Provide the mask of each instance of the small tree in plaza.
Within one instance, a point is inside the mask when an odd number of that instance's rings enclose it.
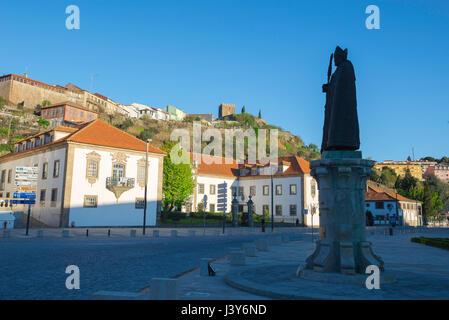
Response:
[[[163,179],[163,199],[162,203],[164,211],[169,212],[176,208],[179,210],[186,202],[190,197],[193,192],[194,186],[194,182],[192,174],[192,167],[190,163],[183,163],[177,164],[173,163],[170,157],[170,153],[177,143],[172,141],[166,141],[162,148],[168,155],[164,158]]]

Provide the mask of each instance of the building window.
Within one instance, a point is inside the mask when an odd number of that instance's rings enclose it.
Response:
[[[276,205],[275,208],[275,215],[278,216],[282,216],[282,205]]]
[[[44,205],[45,203],[46,193],[46,189],[41,189],[40,194],[40,196],[39,201],[41,205]]]
[[[295,205],[290,205],[290,216],[296,216],[297,214],[297,206]]]
[[[200,194],[204,194],[204,184],[198,184],[198,193]]]
[[[382,201],[377,201],[375,205],[375,208],[378,209],[384,209],[384,202]]]
[[[244,187],[239,187],[238,190],[238,196],[240,197],[244,195]]]
[[[314,198],[316,194],[316,184],[317,183],[313,182],[311,184],[311,194],[312,198]]]
[[[210,212],[215,212],[215,204],[210,204]]]
[[[276,185],[276,190],[275,188],[276,192],[276,195],[282,195],[282,185]]]
[[[297,193],[297,185],[295,184],[291,184],[290,187],[290,195],[296,195]]]
[[[262,214],[264,215],[269,214],[269,205],[263,205],[262,208]]]
[[[121,178],[125,177],[125,165],[121,163],[114,163],[113,165],[112,180],[118,182],[122,181],[121,180]]]
[[[9,168],[8,173],[7,183],[11,183],[12,171],[12,169],[10,169]]]
[[[53,177],[55,178],[59,176],[60,162],[59,160],[55,160],[54,163]]]
[[[87,177],[90,178],[97,178],[98,176],[98,162],[96,161],[90,160],[89,162],[88,160],[87,173]]]
[[[47,162],[43,164],[42,177],[42,179],[47,179],[48,173],[48,162]]]
[[[263,188],[263,194],[264,196],[268,196],[269,194],[269,187],[268,185],[264,185]]]
[[[256,196],[256,186],[250,186],[250,195],[252,196]]]
[[[92,208],[96,208],[97,206],[97,202],[98,196],[94,195],[85,195],[84,198],[84,207]],[[137,198],[136,200],[136,207],[137,205]],[[143,202],[143,199],[142,200]]]
[[[10,198],[10,192],[6,192],[6,198]]]
[[[57,198],[57,188],[53,188],[51,192],[51,207],[55,207],[56,206]]]
[[[214,185],[210,185],[210,193],[211,195],[215,195],[216,191],[216,186]],[[210,211],[213,212],[215,211]]]
[[[6,170],[7,169],[3,170],[2,170],[1,174],[0,183],[0,190],[2,190],[2,192],[5,188],[6,171]]]
[[[140,181],[146,182],[145,181],[145,165],[139,165],[138,167],[138,171],[137,180]]]

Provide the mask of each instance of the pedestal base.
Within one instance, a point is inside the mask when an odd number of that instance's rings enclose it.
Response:
[[[316,243],[316,248],[314,253],[306,259],[306,269],[312,270],[316,272],[338,272],[345,274],[365,273],[366,269],[369,265],[377,265],[381,271],[384,271],[384,263],[382,259],[373,253],[371,243],[367,241],[353,242],[339,242],[337,241],[331,242],[323,240],[318,240]]]
[[[320,234],[321,240],[317,242],[315,251],[307,260],[306,268],[318,272],[335,272],[343,274],[365,274],[366,266],[375,265],[384,272],[384,264],[381,258],[374,254],[370,242],[366,241],[366,220],[364,200],[366,181],[371,174],[371,168],[375,162],[363,159],[360,151],[325,151],[320,160],[310,162],[311,174],[317,181],[319,186],[320,216]]]

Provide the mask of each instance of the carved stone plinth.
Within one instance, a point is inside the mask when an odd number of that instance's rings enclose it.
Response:
[[[345,274],[365,273],[367,265],[376,265],[384,272],[384,264],[381,258],[374,254],[370,242],[366,241],[366,218],[364,208],[364,197],[366,181],[370,174],[374,161],[362,159],[361,151],[324,151],[322,159],[310,162],[311,174],[317,181],[319,186],[320,210],[320,239],[316,244],[315,252],[306,259],[306,268],[319,272],[337,272]]]

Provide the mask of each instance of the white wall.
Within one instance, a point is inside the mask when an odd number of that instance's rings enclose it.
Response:
[[[97,181],[91,185],[86,178],[86,167],[87,163],[86,156],[94,149],[89,149],[77,147],[74,152],[73,175],[70,204],[69,225],[74,222],[76,226],[138,226],[142,224],[143,220],[143,209],[135,209],[135,204],[136,198],[144,198],[144,187],[140,187],[137,181],[138,160],[144,158],[145,154],[139,155],[134,155],[128,154],[125,174],[126,178],[135,178],[135,187],[123,193],[117,200],[113,192],[106,188],[106,178],[112,176],[112,152],[99,150],[95,150],[101,157],[99,169],[99,177]],[[159,158],[149,156],[149,165],[147,199],[147,205],[146,226],[154,226],[156,223]],[[98,199],[97,208],[84,208],[84,195],[97,195]]]
[[[48,151],[44,153],[28,153],[26,157],[15,160],[0,163],[0,172],[6,168],[6,175],[9,169],[12,169],[12,176],[11,183],[8,184],[6,179],[5,191],[0,191],[3,195],[3,200],[6,196],[8,191],[12,200],[15,185],[14,182],[15,168],[26,166],[38,166],[39,170],[37,185],[37,195],[36,204],[31,206],[31,216],[36,219],[50,226],[58,227],[60,220],[62,192],[63,181],[65,164],[66,148],[64,147],[52,151]],[[59,176],[54,179],[53,175],[54,160],[60,160]],[[28,205],[13,205],[13,211],[22,211],[27,213]],[[51,193],[53,188],[57,188],[57,200],[53,207],[51,201]],[[44,162],[48,162],[48,170],[47,179],[42,179],[42,173]],[[40,201],[40,190],[46,189],[46,198],[43,205]]]
[[[193,210],[197,211],[198,203],[202,201],[206,194],[208,199],[207,203],[207,207],[206,211],[209,211],[210,204],[215,204],[215,211],[218,212],[220,211],[217,209],[218,203],[217,199],[218,193],[218,184],[222,184],[222,183],[226,182],[228,187],[227,192],[227,208],[226,212],[231,212],[231,208],[232,196],[231,186],[236,185],[236,179],[232,177],[221,178],[221,177],[198,176],[197,179],[196,193],[197,197],[196,196],[197,201],[193,206]],[[200,194],[198,184],[204,184],[204,194]],[[215,195],[210,194],[210,186],[211,184],[215,185]]]

